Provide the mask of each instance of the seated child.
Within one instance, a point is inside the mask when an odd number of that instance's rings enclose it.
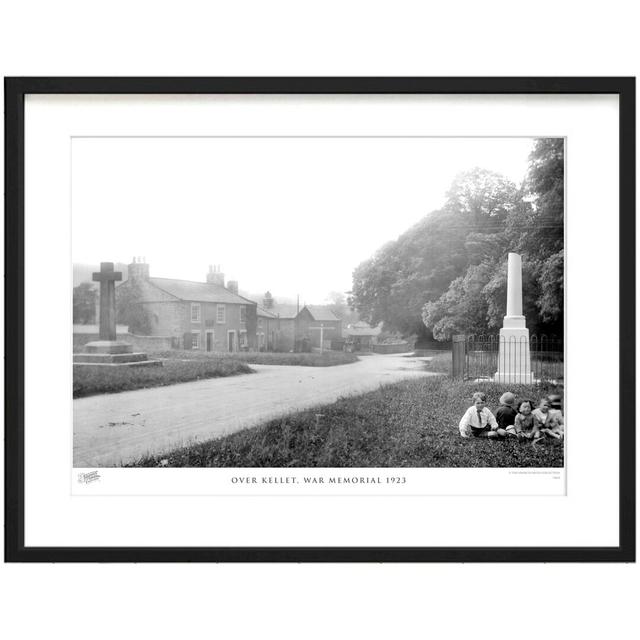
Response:
[[[561,395],[550,395],[546,398],[549,407],[546,429],[541,429],[548,435],[557,439],[562,439],[564,435],[564,419],[561,407]]]
[[[550,410],[550,402],[547,396],[540,400],[537,408],[532,412],[538,423],[540,437],[547,436],[558,439],[561,437],[558,432],[559,430],[559,423],[556,412],[552,414]]]
[[[497,434],[502,437],[511,436],[517,436],[514,423],[515,423],[515,419],[518,414],[514,407],[515,402],[515,398],[514,394],[510,392],[506,392],[499,398],[500,406],[496,413],[496,421],[498,425]]]
[[[516,416],[514,424],[516,433],[519,438],[536,439],[536,440],[540,438],[538,419],[533,414],[533,404],[531,400],[526,399],[519,402],[517,407],[518,415]]]
[[[545,429],[547,425],[547,421],[549,417],[549,403],[547,397],[541,399],[538,403],[538,407],[533,410],[532,414],[537,418],[539,425],[540,430]]]
[[[486,406],[486,395],[482,392],[477,392],[472,395],[473,404],[464,414],[459,424],[459,430],[462,437],[479,437],[498,438],[497,432],[498,425],[492,413]]]

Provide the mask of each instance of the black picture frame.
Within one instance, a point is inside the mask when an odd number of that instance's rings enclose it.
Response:
[[[207,78],[173,77],[29,77],[5,79],[5,480],[5,561],[12,562],[635,562],[635,426],[632,420],[620,420],[619,475],[619,545],[614,547],[194,547],[26,547],[24,535],[25,502],[24,391],[24,266],[25,250],[24,211],[25,95],[30,94],[571,94],[616,94],[619,98],[620,282],[620,378],[619,403],[621,416],[635,417],[635,78],[627,77],[306,77],[229,77]]]

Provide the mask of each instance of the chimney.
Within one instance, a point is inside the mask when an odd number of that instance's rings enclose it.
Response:
[[[227,289],[231,292],[237,295],[238,295],[238,281],[233,280],[229,280],[227,284]]]
[[[224,287],[224,273],[221,272],[220,265],[209,265],[209,271],[206,277],[206,282],[209,284],[216,284]]]
[[[149,278],[149,266],[146,262],[146,260],[141,257],[134,257],[132,263],[128,265],[128,279],[132,281],[145,280]]]

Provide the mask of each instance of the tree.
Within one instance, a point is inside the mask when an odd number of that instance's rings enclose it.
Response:
[[[521,208],[518,215],[509,221],[508,229],[513,235],[518,237],[518,251],[531,259],[543,261],[564,249],[564,140],[552,138],[537,139],[530,155],[528,172],[523,184],[523,197],[528,205]]]
[[[330,291],[325,300],[326,305],[334,314],[338,318],[343,321],[344,324],[354,323],[359,320],[358,314],[350,307],[345,293],[337,291]]]
[[[506,305],[506,264],[508,251],[520,253],[523,258],[523,310],[532,331],[561,333],[563,301],[564,144],[562,139],[540,139],[535,142],[529,158],[529,167],[521,188],[497,173],[478,168],[459,174],[449,189],[444,207],[428,215],[394,241],[384,246],[373,256],[355,269],[350,303],[364,319],[373,324],[383,321],[386,329],[400,331],[404,334],[433,335],[442,340],[449,339],[452,332],[484,332],[501,327]]]
[[[456,177],[447,194],[446,208],[455,212],[458,217],[465,221],[478,232],[486,232],[490,229],[495,230],[503,225],[509,212],[514,208],[518,193],[515,184],[500,174],[479,168],[461,173]]]
[[[426,302],[433,302],[443,295],[454,280],[464,275],[470,265],[478,265],[502,250],[496,234],[504,228],[504,220],[518,204],[518,190],[514,184],[498,174],[480,169],[458,174],[447,195],[447,200],[443,208],[428,215],[393,242],[382,247],[372,258],[358,266],[354,272],[351,302],[362,318],[374,324],[384,320],[385,330],[399,331],[405,335],[413,334],[425,336],[430,328],[423,323],[423,308]]]
[[[541,139],[536,141],[529,159],[529,168],[520,193],[514,192],[505,187],[495,200],[496,204],[501,197],[509,198],[508,206],[501,207],[494,203],[493,212],[506,212],[499,227],[480,227],[467,235],[465,246],[468,252],[470,265],[464,278],[453,280],[447,292],[436,301],[427,301],[423,309],[423,320],[437,339],[443,340],[451,338],[452,332],[474,332],[501,327],[506,305],[506,271],[507,253],[512,250],[523,255],[523,312],[532,331],[562,333],[563,305],[563,276],[564,144],[562,139]],[[490,208],[479,204],[467,205],[475,199],[460,196],[474,191],[466,179],[463,188],[458,187],[451,189],[459,206],[476,220],[491,217]],[[474,262],[485,266],[481,273],[488,277],[479,295],[477,287],[468,285],[469,279],[476,282],[480,272],[473,268]],[[485,189],[484,179],[475,173],[470,179],[479,181],[478,191],[490,200],[497,191]]]
[[[130,333],[141,335],[150,335],[152,332],[152,324],[150,314],[143,304],[138,301],[140,297],[137,286],[133,284],[129,280],[116,288],[116,319],[118,323],[127,325]]]
[[[537,302],[539,309],[539,313],[543,321],[551,325],[557,325],[563,316],[564,266],[564,251],[559,251],[548,258],[542,267],[539,280],[541,292]],[[562,333],[562,326],[553,326],[554,330],[558,333]]]
[[[490,264],[472,265],[467,271],[465,275],[457,278],[451,283],[446,292],[435,301],[426,303],[423,309],[423,320],[426,326],[430,327],[436,340],[449,340],[453,334],[462,332],[481,333],[486,332],[487,303],[483,290],[491,275],[491,268]]]
[[[97,293],[96,289],[92,283],[84,282],[73,288],[73,324],[92,324],[96,322],[96,315]]]

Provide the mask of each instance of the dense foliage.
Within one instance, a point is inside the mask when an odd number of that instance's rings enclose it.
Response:
[[[73,324],[92,324],[96,322],[96,307],[98,296],[97,292],[93,284],[88,282],[84,282],[73,288]]]
[[[430,334],[438,340],[447,340],[455,333],[485,333],[501,327],[506,305],[506,265],[508,252],[521,253],[523,261],[523,304],[528,326],[533,332],[562,334],[563,316],[563,276],[564,140],[546,138],[537,140],[530,155],[528,172],[520,188],[501,175],[479,168],[460,174],[449,189],[444,207],[428,215],[396,240],[385,245],[370,259],[358,266],[354,272],[351,303],[363,319],[373,323],[384,321],[385,328],[398,330],[406,334]]]
[[[123,285],[116,287],[116,319],[119,324],[127,325],[130,332],[137,335],[147,336],[152,334],[152,323],[150,313],[144,304],[139,304],[140,294],[135,285],[127,281]]]

